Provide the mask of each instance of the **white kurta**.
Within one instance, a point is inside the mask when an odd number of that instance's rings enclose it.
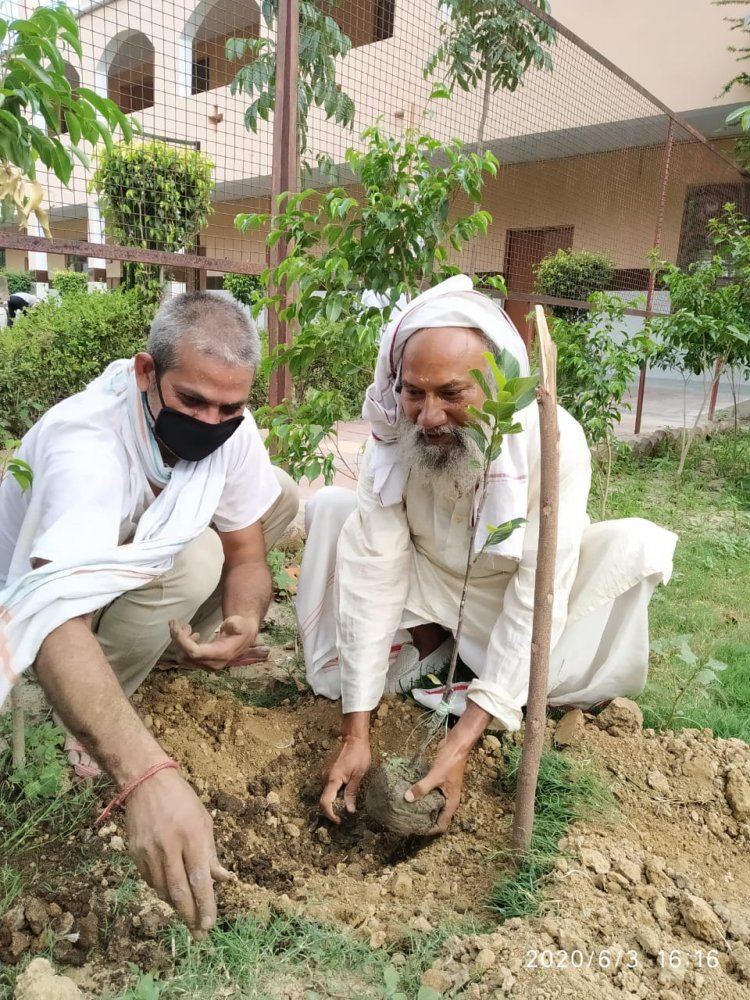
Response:
[[[400,630],[422,621],[435,622],[455,632],[470,533],[471,498],[442,495],[423,476],[410,475],[402,503],[383,508],[372,489],[372,476],[366,457],[356,493],[330,488],[308,502],[308,537],[298,591],[297,606],[309,681],[315,693],[342,699],[343,712],[373,710],[389,683],[390,652]],[[590,525],[586,510],[590,481],[590,453],[579,424],[560,408],[560,505],[549,688],[550,703],[588,706],[616,696],[637,694],[645,684],[648,660],[647,605],[655,585],[669,579],[676,535],[638,517]],[[509,729],[519,728],[528,688],[539,519],[540,461],[538,410],[532,404],[525,415],[529,473],[528,510],[521,561],[481,553],[473,569],[459,654],[475,675],[467,695]]]

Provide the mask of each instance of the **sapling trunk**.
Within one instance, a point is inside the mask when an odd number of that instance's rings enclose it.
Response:
[[[11,690],[12,740],[12,764],[15,771],[24,767],[26,763],[25,742],[25,727],[24,710],[21,695],[21,681],[19,680],[13,686]]]
[[[541,469],[539,538],[535,586],[529,686],[523,747],[518,777],[512,838],[512,845],[519,863],[531,848],[536,790],[546,724],[546,711],[551,637],[559,503],[559,432],[556,409],[556,349],[549,335],[543,308],[536,306],[536,323],[539,336],[542,379],[537,391],[540,421]]]

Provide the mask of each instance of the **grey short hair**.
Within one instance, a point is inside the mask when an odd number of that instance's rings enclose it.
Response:
[[[256,327],[249,313],[232,299],[209,292],[197,291],[178,295],[161,305],[152,322],[146,350],[152,357],[159,373],[178,367],[180,346],[189,342],[199,353],[231,365],[257,368],[260,362],[260,343]]]

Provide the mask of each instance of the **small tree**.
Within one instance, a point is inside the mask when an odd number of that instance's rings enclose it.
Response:
[[[582,250],[568,250],[560,249],[542,260],[535,268],[535,291],[541,294],[552,297],[580,300],[587,300],[592,293],[600,292],[612,287],[614,276],[614,265],[610,257],[606,254]],[[551,311],[554,316],[573,321],[585,319],[586,311],[562,306],[552,306]]]
[[[381,329],[402,297],[410,297],[457,271],[447,262],[449,245],[458,250],[469,239],[487,231],[491,216],[485,211],[451,218],[452,205],[461,193],[478,202],[485,173],[496,174],[497,162],[492,154],[466,154],[458,141],[445,144],[412,129],[399,139],[384,136],[375,125],[363,132],[364,150],[348,149],[345,156],[355,184],[364,190],[360,198],[339,187],[323,193],[311,189],[288,196],[280,215],[256,214],[238,216],[236,222],[242,232],[270,223],[269,247],[282,238],[291,246],[288,256],[273,272],[263,272],[268,288],[296,287],[295,299],[279,314],[284,320],[296,322],[303,330],[330,329],[319,322],[340,323],[339,356],[374,350]],[[341,414],[340,399],[324,387],[299,407],[288,403],[258,415],[266,426],[278,461],[287,464],[293,475],[333,478],[332,458],[326,465],[316,451]],[[305,340],[305,353],[299,357],[299,374],[313,367],[330,348],[330,342],[310,336]],[[264,297],[255,307],[278,307],[280,296]],[[272,363],[282,364],[294,348],[280,349]]]
[[[726,370],[747,379],[750,366],[750,225],[732,204],[727,204],[719,217],[709,221],[715,251],[710,261],[691,264],[685,270],[665,261],[654,261],[663,285],[670,293],[671,311],[669,316],[655,318],[651,326],[662,342],[654,362],[659,368],[679,368],[685,381],[713,370],[713,376],[706,388],[701,406],[692,427],[688,430],[686,420],[683,429],[681,453],[677,474],[681,476],[687,455],[713,386]]]
[[[0,109],[0,198],[5,222],[9,212],[16,208],[22,227],[33,214],[49,237],[48,214],[43,207],[43,188],[35,181],[38,160],[67,186],[76,160],[89,165],[81,142],[94,146],[101,141],[109,149],[112,145],[112,133],[119,127],[125,140],[132,136],[131,125],[115,103],[84,87],[72,87],[65,73],[64,51],[68,47],[80,60],[82,52],[76,17],[63,2],[51,6],[39,6],[27,20],[0,18],[0,91],[2,98]],[[43,125],[33,121],[37,114],[45,121]],[[62,141],[66,132],[70,140]]]
[[[426,64],[423,72],[427,78],[442,70],[446,79],[433,89],[433,97],[450,97],[457,86],[467,92],[482,88],[482,106],[476,130],[476,150],[481,155],[485,148],[485,133],[492,94],[499,90],[515,91],[521,83],[526,72],[532,65],[543,70],[552,70],[552,62],[548,47],[554,43],[556,33],[545,21],[513,0],[438,0],[438,6],[445,16],[440,26],[438,47]],[[549,12],[549,0],[532,0],[541,11]],[[469,273],[474,273],[476,252],[473,247],[469,267]]]
[[[300,154],[307,151],[307,117],[312,106],[323,107],[326,119],[331,119],[343,127],[351,127],[354,121],[355,107],[351,97],[337,86],[335,58],[345,58],[351,48],[351,42],[332,17],[325,13],[324,6],[332,10],[332,5],[315,0],[301,0],[299,7],[299,65],[297,91],[298,145]],[[267,121],[275,107],[276,93],[276,53],[275,28],[278,17],[278,0],[262,0],[262,14],[271,38],[252,39],[232,38],[226,42],[227,57],[231,60],[250,59],[238,72],[230,86],[231,94],[242,93],[253,99],[245,113],[245,126],[256,133],[260,120]]]
[[[602,518],[606,512],[615,440],[615,429],[621,419],[623,407],[631,408],[622,399],[635,380],[641,366],[653,354],[653,345],[647,333],[628,338],[624,330],[626,303],[618,297],[599,292],[590,296],[591,310],[579,323],[560,317],[551,319],[551,336],[557,348],[557,400],[582,426],[588,442],[595,450],[595,470],[599,478]]]
[[[198,234],[204,228],[213,209],[211,204],[213,163],[204,155],[194,150],[179,149],[162,142],[155,141],[148,143],[121,143],[104,152],[92,181],[111,236],[125,246],[173,252],[194,252]],[[141,286],[153,298],[160,297],[164,270],[149,264],[124,264],[125,287]]]

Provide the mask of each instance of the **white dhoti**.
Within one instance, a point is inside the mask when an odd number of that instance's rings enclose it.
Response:
[[[297,610],[309,683],[316,693],[341,700],[344,712],[372,710],[385,690],[403,688],[410,679],[394,676],[392,650],[410,637],[400,630],[431,621],[455,633],[466,559],[471,498],[445,496],[427,483],[409,479],[402,504],[383,508],[374,497],[366,458],[356,493],[334,486],[320,491],[306,506],[308,536],[298,589]],[[617,696],[636,696],[645,686],[648,666],[648,605],[655,587],[670,578],[676,535],[641,517],[590,524],[586,512],[589,478],[589,454],[579,426],[561,409],[560,511],[554,592],[549,704],[588,707]],[[521,561],[483,552],[478,558],[471,574],[459,655],[475,676],[467,696],[491,713],[505,729],[519,728],[528,690],[538,523],[538,422],[531,413],[527,433],[531,453],[528,515]]]

